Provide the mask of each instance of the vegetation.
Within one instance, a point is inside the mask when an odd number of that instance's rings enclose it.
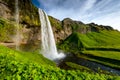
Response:
[[[83,71],[87,71],[89,72],[92,71],[88,68],[84,66],[79,65],[75,63],[70,62],[66,62],[67,66],[72,67],[70,68]]]
[[[120,69],[120,64],[119,64],[120,61],[119,60],[111,59],[111,58],[105,58],[101,56],[99,58],[98,56],[95,56],[90,54],[88,55],[88,54],[84,54],[84,53],[83,54],[79,54],[77,55],[79,58],[83,58],[87,60],[89,60],[94,62],[96,62],[107,66],[109,66],[115,69],[118,69],[119,70]],[[115,56],[112,54],[113,56]],[[94,53],[94,52],[91,52]],[[96,54],[96,55],[98,55]],[[84,55],[83,54],[84,54]]]
[[[50,80],[93,80],[91,79],[96,80],[119,80],[120,78],[120,77],[116,76],[111,76],[103,74],[97,74],[99,73],[94,74],[94,73],[91,74],[87,72],[82,72],[79,70],[63,70],[58,68],[54,66],[51,66],[51,61],[47,60],[47,62],[46,62],[44,57],[44,60],[39,62],[39,64],[36,60],[32,59],[29,59],[32,57],[27,56],[27,57],[20,54],[24,54],[23,53],[16,51],[10,49],[3,46],[0,46],[0,79],[5,79],[9,80],[13,79],[18,80],[25,80],[29,79],[32,80],[30,79],[37,80],[41,79]],[[38,59],[40,59],[40,56],[39,58],[35,57]],[[29,54],[31,55],[30,52]],[[49,64],[46,63],[48,62]],[[42,56],[41,57],[42,59]]]
[[[60,44],[60,48],[64,50],[69,50],[67,49],[71,50],[72,47],[73,51],[75,47],[75,49],[77,48],[79,50],[83,48],[87,50],[87,49],[91,50],[89,49],[96,49],[97,51],[98,47],[100,49],[104,49],[102,48],[107,49],[111,49],[111,48],[115,49],[119,49],[120,47],[120,32],[116,31],[108,31],[104,30],[106,31],[95,32],[91,32],[84,34],[83,34],[76,32],[69,36],[65,41]],[[71,46],[68,46],[69,45]]]
[[[57,30],[62,29],[62,26],[60,21],[50,16],[49,17],[50,22],[53,27],[56,27],[56,29],[59,29]]]
[[[14,32],[15,28],[15,27],[12,23],[5,19],[1,18],[0,19],[0,41],[9,41],[11,36],[13,36],[15,34],[15,30]]]
[[[22,52],[10,49],[3,46],[0,46],[0,54],[8,55],[9,56],[14,57],[14,59],[16,59],[20,61],[27,62],[31,62],[42,65],[43,63],[43,65],[47,64],[50,65],[55,66],[55,63],[45,58],[40,54],[39,55],[38,51],[29,53],[30,52]],[[7,50],[7,51],[6,52],[6,50]]]
[[[114,51],[94,51],[90,50],[92,51],[83,51],[84,54],[89,54],[95,56],[106,58],[108,58],[116,60],[120,60],[120,56],[117,55],[120,55],[120,52]]]
[[[110,66],[114,68],[120,69],[119,60],[120,62],[120,55],[119,57],[120,51],[120,32],[113,30],[109,31],[105,30],[97,32],[91,32],[84,34],[83,34],[76,32],[71,35],[64,41],[60,44],[59,48],[67,52],[69,52],[73,53],[78,56],[86,59],[100,63],[105,65]]]

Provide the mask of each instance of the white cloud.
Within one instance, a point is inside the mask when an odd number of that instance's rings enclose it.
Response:
[[[92,22],[96,22],[98,24],[108,25],[114,27],[114,29],[118,29],[120,32],[120,25],[119,20],[120,22],[120,17],[117,16],[120,16],[120,11],[118,12],[116,12],[106,15],[103,16],[92,20]]]
[[[79,20],[85,22],[85,23],[94,22],[99,24],[108,25],[109,25],[115,28],[115,29],[119,29],[120,31],[120,23],[119,25],[120,17],[119,13],[120,9],[120,0],[39,0],[40,4],[42,4],[44,7],[47,13],[52,16],[61,20],[67,17],[71,18],[75,20]]]
[[[85,12],[93,7],[95,2],[97,1],[95,0],[86,0],[85,4],[83,5],[81,9],[82,9],[83,12]]]

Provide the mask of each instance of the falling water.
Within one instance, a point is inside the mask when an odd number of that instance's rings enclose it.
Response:
[[[41,24],[41,30],[42,44],[42,49],[41,53],[46,57],[52,60],[60,59],[65,57],[66,56],[62,53],[58,53],[57,50],[55,42],[53,33],[50,22],[47,15],[43,10],[39,9],[39,13]]]
[[[20,37],[19,24],[19,13],[18,0],[15,0],[15,15],[16,27],[16,34],[15,39],[16,37],[15,42],[16,46],[16,50],[19,50],[20,41]]]

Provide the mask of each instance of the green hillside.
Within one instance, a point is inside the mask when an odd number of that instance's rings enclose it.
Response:
[[[79,70],[63,70],[56,67],[53,62],[48,60],[49,59],[43,58],[43,56],[42,55],[35,53],[25,53],[12,50],[3,46],[0,46],[0,79],[13,80],[13,79],[18,80],[42,80],[40,79],[49,80],[93,80],[91,79],[96,80],[94,79],[99,80],[97,79],[102,80],[109,80],[107,79],[112,80],[110,79],[115,80],[119,80],[120,77],[115,76],[111,76],[103,74],[101,74],[95,73],[97,74],[91,73],[91,74],[87,72],[82,72]]]
[[[85,34],[77,33],[79,32],[73,33],[70,37],[69,35],[68,40],[67,38],[64,42],[65,45],[67,42],[71,42],[77,44],[78,44],[78,46],[79,48],[84,46],[86,48],[105,48],[103,47],[108,48],[119,48],[120,46],[120,32],[116,31],[111,31],[103,30],[105,31],[95,32],[90,32]],[[81,42],[82,46],[79,45],[79,42]]]
[[[32,63],[30,62],[42,65],[50,65],[55,66],[55,63],[51,61],[46,58],[44,58],[41,54],[40,55],[38,51],[34,52],[29,53],[31,52],[23,52],[10,49],[6,47],[0,45],[0,54],[4,56],[12,57],[16,60],[18,60],[22,62],[28,62]]]
[[[111,30],[112,31],[102,30],[104,31],[96,32],[91,32],[84,34],[83,34],[76,32],[71,35],[64,41],[60,44],[59,48],[67,52],[70,52],[75,54],[80,57],[93,61],[109,66],[119,69],[120,69],[120,64],[119,66],[120,58],[120,33],[119,31]]]

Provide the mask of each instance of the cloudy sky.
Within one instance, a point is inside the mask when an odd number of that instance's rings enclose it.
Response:
[[[85,23],[89,23],[94,22],[98,24],[106,25],[110,25],[111,26],[115,28],[113,29],[118,29],[120,32],[120,0],[32,0],[35,5],[40,8],[47,12],[47,14],[48,14],[58,19],[62,20],[67,17],[68,17],[74,20],[78,20],[83,22]]]

